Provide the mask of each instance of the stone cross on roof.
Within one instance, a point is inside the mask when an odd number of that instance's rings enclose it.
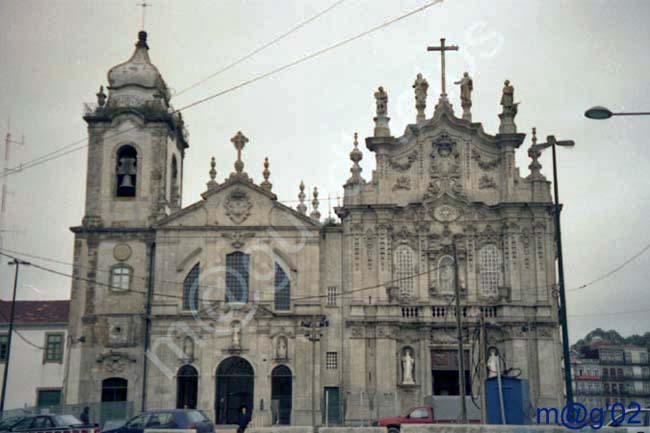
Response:
[[[427,51],[440,51],[441,55],[441,98],[446,100],[447,96],[446,92],[445,69],[445,51],[458,51],[459,47],[455,45],[445,45],[445,38],[440,38],[441,44],[440,46],[435,46],[427,47]]]
[[[242,174],[244,166],[244,164],[241,158],[241,153],[246,144],[249,140],[239,130],[236,135],[230,139],[237,151],[237,159],[234,165],[237,174]]]

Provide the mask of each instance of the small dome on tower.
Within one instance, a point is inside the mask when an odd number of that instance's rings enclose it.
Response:
[[[137,86],[148,89],[156,89],[162,91],[163,95],[168,96],[168,90],[166,84],[157,68],[151,63],[148,52],[147,35],[146,31],[140,31],[138,35],[138,41],[134,52],[130,59],[123,63],[117,65],[110,69],[108,75],[109,89],[114,90],[127,86]]]

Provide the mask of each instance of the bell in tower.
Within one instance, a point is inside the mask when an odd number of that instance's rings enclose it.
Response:
[[[119,197],[135,197],[136,193],[137,161],[137,154],[135,149],[130,146],[124,146],[118,153],[116,174],[117,186],[116,195]]]

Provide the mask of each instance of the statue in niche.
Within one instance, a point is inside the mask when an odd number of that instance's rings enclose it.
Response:
[[[453,258],[449,256],[444,256],[439,263],[439,291],[443,293],[454,292],[454,274],[455,274]]]
[[[194,343],[191,337],[190,336],[186,336],[183,341],[183,350],[184,356],[188,359],[193,359],[194,357]]]
[[[288,355],[288,346],[287,341],[285,337],[282,336],[277,339],[276,348],[276,358],[280,360],[284,360],[287,359]]]
[[[412,355],[412,349],[405,349],[401,360],[402,364],[402,385],[415,385],[414,375],[414,371],[415,361]]]
[[[240,349],[241,347],[241,326],[239,322],[233,322],[232,326],[231,347],[234,349]]]

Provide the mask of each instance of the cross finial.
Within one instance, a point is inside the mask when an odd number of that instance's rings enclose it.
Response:
[[[246,144],[249,140],[239,130],[236,135],[230,139],[237,151],[237,160],[234,165],[237,174],[241,174],[243,172],[244,164],[241,158],[241,153]]]
[[[141,30],[144,30],[145,28],[145,22],[146,8],[152,5],[150,4],[152,3],[147,3],[146,0],[141,1],[143,2],[137,4],[138,7],[139,5],[142,9],[141,22]]]
[[[441,99],[446,99],[447,97],[446,91],[445,70],[445,51],[458,51],[459,47],[455,45],[445,45],[445,38],[440,38],[441,46],[433,46],[427,47],[427,51],[440,51],[441,55]]]

